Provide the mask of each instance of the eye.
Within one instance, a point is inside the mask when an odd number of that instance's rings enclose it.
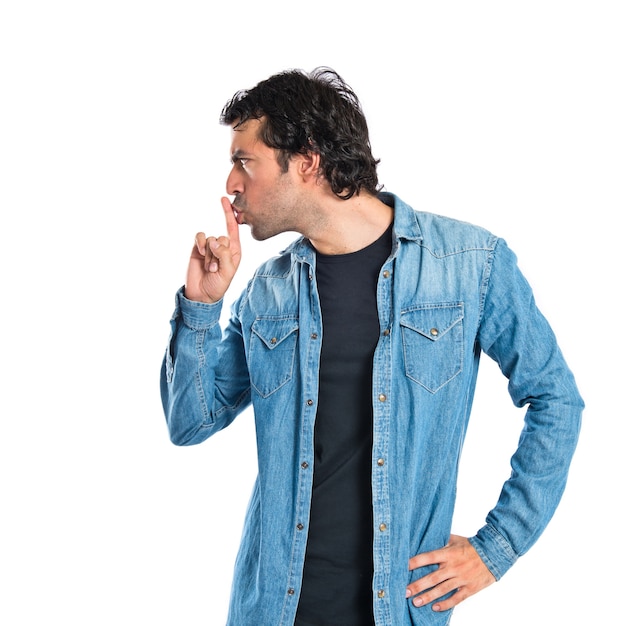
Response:
[[[249,158],[243,157],[236,157],[233,161],[234,164],[237,168],[242,169],[247,169],[247,164],[249,160]]]
[[[251,157],[244,156],[237,151],[232,155],[231,160],[233,166],[240,168],[246,168],[247,164]]]

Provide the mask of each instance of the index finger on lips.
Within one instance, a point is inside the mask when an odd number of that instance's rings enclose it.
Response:
[[[233,207],[229,199],[222,196],[221,201],[225,216],[228,236],[235,242],[239,242],[239,225],[235,216]]]

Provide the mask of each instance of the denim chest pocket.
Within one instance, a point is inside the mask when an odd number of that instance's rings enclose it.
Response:
[[[445,303],[441,304],[423,305],[402,311],[400,323],[402,333],[403,353],[406,376],[432,393],[435,393],[461,372],[463,357],[463,303]]]
[[[263,397],[267,397],[276,391],[292,379],[298,332],[298,319],[294,317],[281,317],[279,318],[258,318],[253,322],[250,343],[250,363],[249,367],[251,384],[256,391]]]

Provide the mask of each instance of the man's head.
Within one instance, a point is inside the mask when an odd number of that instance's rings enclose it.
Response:
[[[287,170],[291,157],[296,154],[316,153],[320,158],[320,172],[336,196],[347,199],[364,191],[375,195],[379,188],[376,169],[378,162],[372,156],[367,125],[358,98],[337,73],[328,68],[319,68],[308,74],[299,70],[286,71],[270,77],[251,89],[238,92],[226,105],[221,113],[220,122],[235,128],[251,119],[262,120],[258,136],[266,145],[279,151],[278,159],[283,171]]]

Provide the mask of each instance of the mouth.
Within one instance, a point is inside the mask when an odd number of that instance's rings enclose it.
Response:
[[[240,210],[238,209],[233,205],[232,206],[233,212],[236,220],[239,225],[241,225],[244,223],[244,219]]]
[[[238,224],[241,225],[245,223],[245,219],[243,215],[245,207],[245,201],[242,201],[241,194],[235,194],[230,204],[233,211],[234,216]]]

